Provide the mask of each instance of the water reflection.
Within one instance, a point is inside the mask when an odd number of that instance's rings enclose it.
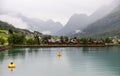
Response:
[[[15,69],[16,68],[8,68],[12,73]]]
[[[107,72],[110,72],[111,75],[115,75],[114,74],[119,76],[120,75],[119,70],[120,72],[120,59],[119,61],[120,55],[120,50],[119,52],[120,48],[120,47],[101,47],[103,48],[99,47],[97,48],[87,48],[88,50],[87,51],[89,52],[87,52],[90,58],[93,59],[94,64],[92,65],[97,66],[99,67],[96,69],[101,70],[103,70]],[[101,69],[98,69],[99,68]]]
[[[17,48],[9,50],[10,51],[1,52],[0,55],[0,76],[5,76],[3,75],[10,76],[102,76],[120,76],[120,55],[120,47],[85,47],[81,48]],[[9,72],[6,67],[10,62],[9,58],[10,59],[13,59],[17,67],[14,71],[14,73]],[[57,57],[58,52],[60,52],[62,53],[62,57]]]
[[[33,52],[37,54],[39,51],[39,49],[37,48],[28,48],[28,53],[33,53]]]
[[[8,52],[8,57],[14,59],[18,58],[16,57],[24,58],[26,53],[26,49],[10,49]]]
[[[0,54],[0,62],[3,62],[5,55],[2,51]]]

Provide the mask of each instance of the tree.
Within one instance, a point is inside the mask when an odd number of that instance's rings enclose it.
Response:
[[[38,45],[40,45],[40,40],[38,35],[35,35],[35,40],[36,40]]]
[[[7,31],[11,34],[13,34],[13,30],[11,29],[10,29]]]
[[[74,39],[77,39],[77,37],[74,37]]]
[[[8,43],[10,44],[14,44],[12,45],[17,44],[24,44],[25,40],[25,36],[23,35],[13,34],[8,37]]]
[[[66,36],[64,37],[66,42],[70,41],[68,40],[70,39]]]
[[[26,44],[31,45],[37,44],[37,42],[34,38],[30,38],[26,40]]]
[[[37,40],[37,44],[40,45],[40,35],[43,35],[37,31],[34,31],[34,37],[36,42]]]
[[[88,42],[93,43],[94,41],[94,39],[90,38],[89,38]]]
[[[90,41],[86,38],[81,38],[80,41],[81,41],[85,44],[89,42]]]
[[[48,39],[51,39],[51,36],[46,36],[48,35],[42,37],[42,42],[43,44],[47,44],[48,43]]]
[[[64,39],[62,35],[60,38],[61,43],[62,42],[64,42]]]
[[[5,41],[6,40],[2,37],[0,37],[0,44],[3,45],[4,45]]]
[[[112,39],[108,38],[106,38],[105,41],[105,43],[112,43]]]

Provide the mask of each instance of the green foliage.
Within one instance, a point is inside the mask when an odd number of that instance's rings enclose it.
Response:
[[[0,38],[2,38],[1,41],[3,43],[4,41],[4,45],[6,43],[8,43],[7,38],[8,40],[9,34],[6,33],[9,31],[5,30],[0,30]],[[3,38],[5,40],[2,41]],[[0,44],[1,44],[1,43],[0,42]]]
[[[37,44],[37,41],[35,40],[36,39],[30,38],[26,40],[26,44],[31,45]]]
[[[94,41],[94,39],[90,38],[89,37],[88,42],[93,43]]]
[[[13,30],[11,29],[9,29],[9,34],[13,34]]]
[[[99,39],[103,42],[105,42],[105,39],[103,38]]]
[[[0,30],[0,37],[8,38],[9,35],[6,33],[9,31],[5,30]]]
[[[9,31],[5,30],[0,30],[0,33],[7,33]]]
[[[105,43],[112,43],[112,39],[108,38],[106,38],[105,41]]]
[[[6,40],[2,37],[0,37],[0,44],[3,45],[4,45],[5,41]]]
[[[40,44],[40,40],[38,35],[35,36],[35,41],[37,41],[38,46]]]
[[[8,38],[9,35],[2,33],[0,33],[0,37]]]
[[[66,35],[64,38],[67,43],[69,40],[69,39]]]
[[[62,42],[64,42],[64,37],[62,35],[60,38],[61,43]]]
[[[81,38],[80,41],[84,43],[88,43],[89,41],[89,39],[85,38]]]
[[[48,43],[48,39],[51,39],[51,36],[44,36],[43,38],[42,36],[41,43],[43,44],[47,44]]]
[[[25,36],[23,35],[13,34],[9,36],[8,39],[8,43],[13,45],[16,44],[24,44],[25,40]]]
[[[47,44],[48,42],[48,40],[47,39],[43,39],[41,40],[42,44]]]
[[[99,39],[105,43],[112,43],[112,39],[108,38],[100,38],[102,39]]]

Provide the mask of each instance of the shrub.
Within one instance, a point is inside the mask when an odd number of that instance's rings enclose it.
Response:
[[[37,44],[37,41],[35,40],[36,39],[30,38],[26,40],[26,44],[31,45]]]
[[[24,44],[25,40],[25,36],[23,35],[13,34],[8,37],[8,43],[10,44],[14,44],[12,45],[17,44]]]
[[[5,41],[6,40],[2,37],[0,37],[0,44],[3,45],[4,45]]]

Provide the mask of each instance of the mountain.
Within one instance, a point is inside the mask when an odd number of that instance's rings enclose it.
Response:
[[[0,30],[9,30],[10,29],[16,31],[16,28],[10,24],[6,23],[7,22],[0,21]]]
[[[34,33],[26,29],[15,28],[13,25],[9,24],[6,22],[0,21],[0,30],[8,30],[6,31],[10,30],[15,31],[13,32],[20,34],[24,34],[22,33],[26,34],[26,36],[30,35],[34,35]],[[39,34],[43,35],[40,33],[39,33]]]
[[[101,7],[92,14],[93,15],[88,16],[84,14],[75,14],[70,18],[68,22],[61,30],[56,33],[59,35],[69,35],[77,33],[74,31],[79,30],[81,31],[89,25],[102,18],[103,18],[110,13],[113,9],[117,7],[118,3],[117,0],[116,0],[114,1],[109,5],[103,6]]]
[[[6,15],[6,16],[9,16],[7,18],[11,17],[12,19],[16,20],[17,23],[19,21],[19,23],[15,25],[13,24],[15,27],[18,26],[18,24],[19,24],[19,27],[24,27],[25,24],[25,27],[28,27],[24,29],[27,29],[32,31],[39,31],[39,32],[43,32],[44,33],[44,32],[47,32],[52,35],[55,33],[63,27],[63,25],[60,22],[55,22],[54,21],[50,19],[51,20],[44,21],[40,19],[31,18],[27,17],[20,13],[17,13],[18,12],[6,11],[6,10],[0,10],[0,15]],[[8,23],[12,21],[10,21]],[[19,24],[20,22],[21,24]],[[22,25],[23,23],[24,25]],[[22,25],[22,26],[20,26],[20,25]],[[19,20],[20,20],[20,21]]]
[[[64,26],[59,22],[54,22],[54,21],[50,19],[50,20],[45,21],[38,19],[37,19],[33,18],[35,19],[26,17],[25,16],[21,14],[17,14],[17,17],[22,19],[22,21],[26,23],[29,30],[34,31],[45,32],[49,32],[49,34],[53,34],[52,35],[62,28]]]
[[[105,5],[96,10],[91,16],[90,14],[90,20],[89,18],[90,22],[89,24],[93,23],[98,20],[105,17],[107,15],[111,13],[119,4],[119,0],[114,0],[113,2],[107,5]]]
[[[116,36],[120,36],[120,5],[119,5],[115,8],[114,8],[112,12],[103,18],[89,25],[88,27],[83,30],[83,33],[78,34],[82,37],[105,37]]]
[[[64,26],[66,27],[64,27],[59,31],[56,33],[59,35],[68,35],[71,31],[73,35],[75,32],[79,27],[84,28],[85,26],[83,25],[86,25],[88,20],[88,16],[85,14],[74,14],[69,20],[67,24]]]

